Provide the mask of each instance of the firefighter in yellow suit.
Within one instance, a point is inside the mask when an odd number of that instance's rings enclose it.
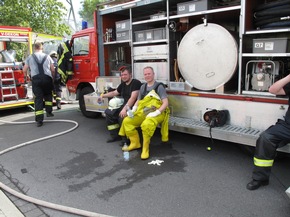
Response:
[[[160,123],[161,127],[162,142],[168,142],[168,127],[169,115],[168,100],[166,91],[163,85],[155,81],[154,76],[155,74],[153,68],[148,66],[143,69],[144,77],[146,83],[142,85],[139,92],[138,99],[132,109],[134,115],[133,117],[129,115],[123,120],[119,133],[120,136],[125,136],[130,139],[130,144],[127,148],[125,147],[122,148],[123,151],[130,151],[141,148],[140,138],[138,132],[136,128],[141,127],[143,139],[143,143],[142,150],[141,159],[145,160],[149,158],[149,147],[151,138],[155,131],[157,127]]]

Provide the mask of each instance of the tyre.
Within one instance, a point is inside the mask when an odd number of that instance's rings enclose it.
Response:
[[[84,99],[84,95],[94,92],[93,88],[91,87],[83,87],[85,88],[81,89],[79,99],[79,106],[82,113],[85,117],[92,118],[96,118],[101,116],[101,113],[97,112],[86,111],[85,103]]]

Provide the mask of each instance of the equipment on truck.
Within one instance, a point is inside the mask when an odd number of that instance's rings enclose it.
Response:
[[[213,90],[229,81],[235,72],[238,58],[238,50],[236,41],[230,33],[226,29],[221,26],[216,24],[208,23],[207,25],[201,24],[196,26],[187,32],[182,39],[178,48],[178,53],[177,53],[179,68],[184,79],[194,87],[201,90]],[[217,55],[220,51],[221,55]]]
[[[25,106],[29,106],[33,105],[32,91],[29,90],[28,83],[29,81],[22,71],[23,63],[19,61],[17,61],[16,56],[17,50],[7,49],[7,42],[26,43],[28,48],[31,46],[31,29],[29,28],[22,27],[4,26],[0,26],[0,58],[0,77],[0,110],[8,109],[12,108]]]
[[[98,7],[94,14],[94,27],[81,30],[73,35],[70,44],[72,48],[73,70],[73,75],[66,85],[71,99],[78,99],[81,111],[87,117],[95,117],[100,115],[100,107],[93,104],[93,97],[90,93],[102,91],[104,87],[116,88],[118,84],[119,67],[123,64],[128,64],[132,66],[134,77],[144,83],[143,68],[149,66],[154,68],[156,80],[166,85],[171,113],[169,123],[170,130],[208,137],[208,124],[203,119],[203,115],[212,104],[218,111],[227,109],[231,117],[227,124],[212,129],[212,138],[254,146],[259,134],[284,115],[284,111],[288,103],[286,98],[278,98],[269,93],[268,89],[277,79],[289,74],[287,59],[289,55],[287,48],[287,38],[283,35],[290,30],[268,29],[264,32],[256,31],[254,25],[253,9],[264,3],[262,0],[253,1],[249,0],[233,1],[212,1],[202,0],[198,1],[160,0],[149,1],[145,0],[134,0],[125,3],[104,7]],[[281,151],[290,152],[290,147],[288,146]],[[277,40],[279,36],[282,40]]]
[[[250,88],[250,84],[252,85],[251,89],[255,91],[268,91],[269,87],[274,83],[279,74],[281,67],[283,72],[284,68],[283,66],[284,66],[283,62],[268,60],[252,60],[247,62],[246,71],[246,76],[245,85],[246,85],[245,89],[248,91]],[[251,74],[247,72],[251,65],[252,66],[252,70]]]
[[[23,61],[28,55],[32,53],[32,47],[33,43],[37,41],[44,43],[44,52],[48,53],[55,48],[56,44],[62,41],[64,37],[60,37],[51,35],[32,32],[31,28],[11,26],[0,26],[0,110],[9,109],[19,107],[28,106],[33,109],[32,105],[34,104],[32,90],[29,79],[24,74],[22,70],[23,65]],[[17,54],[22,53],[18,50],[7,49],[8,43],[22,43],[27,45],[27,51],[24,56],[20,55],[21,61],[19,58],[17,61]]]

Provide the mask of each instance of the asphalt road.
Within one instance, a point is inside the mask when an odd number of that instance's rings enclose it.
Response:
[[[55,112],[55,117],[45,120],[72,120],[78,122],[78,128],[73,131],[63,135],[26,146],[4,154],[0,158],[0,166],[9,172],[14,181],[20,186],[27,195],[38,199],[93,212],[114,216],[125,217],[253,217],[290,217],[290,200],[284,191],[290,186],[290,158],[286,157],[275,161],[269,186],[261,188],[255,191],[248,191],[245,186],[251,180],[252,162],[252,157],[241,151],[238,144],[217,141],[210,152],[205,149],[210,143],[210,139],[170,131],[170,139],[173,145],[161,145],[159,130],[157,130],[150,147],[150,159],[145,161],[140,160],[140,151],[131,151],[129,162],[125,162],[122,157],[122,152],[118,142],[107,144],[106,140],[108,135],[104,118],[92,119],[85,118],[76,108],[68,110],[64,109],[59,112]],[[70,129],[75,124],[64,122],[44,122],[43,126],[39,128],[34,124],[12,125],[8,124],[0,125],[0,151],[21,143]],[[67,217],[75,215],[43,208],[44,213],[52,217]],[[31,116],[22,118],[18,121],[33,121],[35,117]],[[159,160],[163,161],[160,165],[148,164],[154,160]],[[0,120],[10,114],[1,113]],[[14,114],[8,118],[13,120]]]

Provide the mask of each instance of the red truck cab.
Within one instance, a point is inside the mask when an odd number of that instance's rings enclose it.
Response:
[[[84,100],[84,95],[91,93],[95,91],[95,82],[97,77],[100,76],[99,68],[98,49],[97,37],[95,28],[88,28],[75,33],[72,37],[71,42],[73,65],[73,72],[74,74],[72,78],[68,80],[67,84],[67,88],[70,95],[77,100],[79,100],[79,105],[82,112],[86,117],[94,117],[100,114],[98,113],[86,111]]]

